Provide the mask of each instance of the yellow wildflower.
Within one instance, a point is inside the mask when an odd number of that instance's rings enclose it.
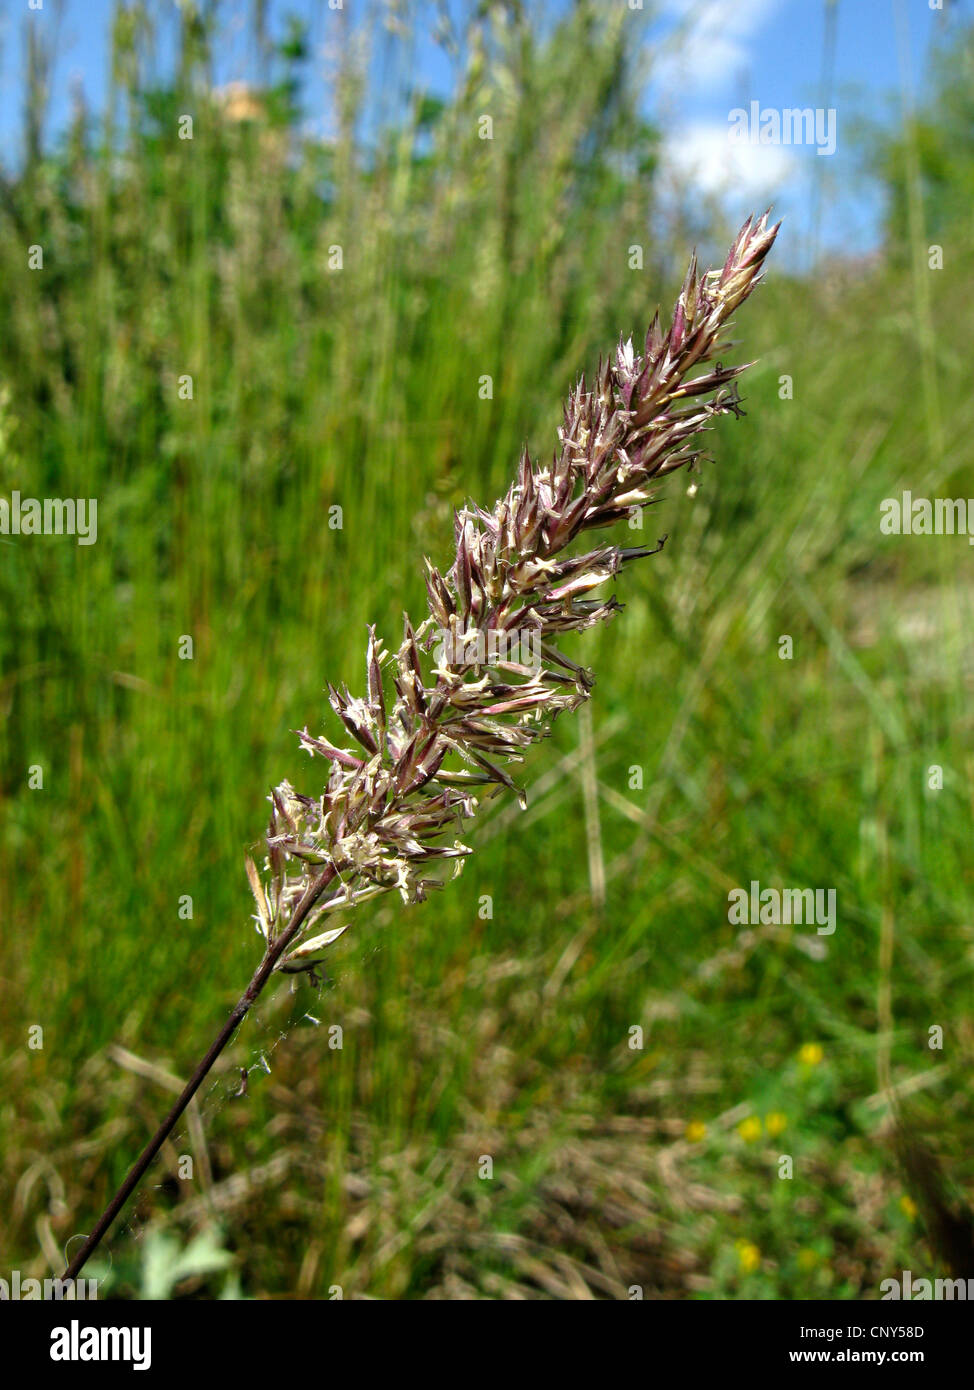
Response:
[[[756,1116],[749,1116],[738,1125],[738,1133],[742,1140],[748,1143],[756,1141],[760,1138],[762,1131],[762,1126],[760,1118]]]

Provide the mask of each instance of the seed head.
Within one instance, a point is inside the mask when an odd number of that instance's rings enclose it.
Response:
[[[415,628],[405,615],[402,643],[391,653],[369,628],[364,697],[328,685],[328,700],[354,746],[340,747],[303,729],[298,735],[302,748],[328,765],[324,787],[315,797],[299,794],[285,781],[272,792],[264,880],[247,860],[259,931],[270,950],[287,930],[292,911],[327,865],[337,879],[309,914],[276,967],[289,972],[314,966],[346,926],[307,937],[325,915],[395,889],[410,903],[441,886],[445,862],[458,874],[470,849],[455,836],[474,815],[482,789],[503,786],[526,798],[508,770],[523,761],[525,749],[549,732],[553,718],[588,699],[595,677],[554,645],[564,633],[582,631],[612,617],[621,607],[615,598],[594,595],[627,564],[661,549],[599,545],[581,553],[565,554],[582,533],[611,526],[654,503],[656,481],[701,457],[698,437],[720,414],[741,414],[736,380],[747,366],[725,366],[715,359],[731,314],[755,287],[780,225],[769,227],[767,214],[742,226],[722,269],[699,274],[693,256],[668,328],[661,328],[658,311],[638,354],[630,337],[598,369],[590,388],[583,377],[569,394],[551,463],[535,465],[525,448],[513,484],[490,512],[469,504],[455,514],[455,556],[446,574],[425,559],[429,615]],[[531,666],[509,658],[519,647],[507,639],[527,633],[541,661]]]

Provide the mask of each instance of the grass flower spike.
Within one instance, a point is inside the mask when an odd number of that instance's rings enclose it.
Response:
[[[582,378],[568,398],[557,448],[549,465],[537,467],[524,451],[516,480],[490,512],[467,506],[455,516],[455,560],[445,575],[426,559],[429,616],[415,629],[407,616],[402,644],[389,653],[370,628],[366,661],[367,694],[359,698],[329,686],[330,705],[356,746],[350,749],[301,731],[301,746],[330,765],[323,791],[303,796],[285,781],[272,794],[265,883],[248,862],[262,936],[284,970],[313,966],[341,930],[327,932],[295,948],[294,908],[306,904],[300,931],[310,933],[322,918],[394,888],[411,903],[442,883],[429,873],[450,859],[458,872],[469,849],[454,835],[476,812],[478,789],[499,783],[524,797],[507,768],[522,761],[527,747],[548,732],[554,716],[588,699],[594,677],[557,647],[562,635],[609,619],[621,606],[615,598],[586,598],[633,560],[658,550],[602,545],[579,554],[564,554],[583,533],[610,526],[654,501],[653,482],[700,457],[698,437],[716,416],[740,410],[735,380],[747,368],[715,362],[730,315],[755,287],[780,224],[768,228],[766,215],[743,225],[722,268],[699,275],[692,259],[668,330],[661,329],[658,312],[638,354],[630,338],[598,371],[590,389]],[[397,698],[389,707],[385,692],[390,680]]]
[[[470,849],[457,838],[484,788],[510,788],[525,802],[510,772],[561,711],[577,708],[590,694],[594,676],[560,650],[562,636],[609,619],[621,606],[614,597],[588,597],[630,562],[659,550],[605,544],[573,554],[574,543],[586,532],[613,526],[654,501],[653,482],[700,457],[699,435],[721,414],[740,412],[735,379],[747,368],[717,362],[731,314],[761,280],[760,269],[778,233],[764,216],[743,225],[722,268],[699,275],[693,258],[668,330],[655,318],[639,354],[629,339],[598,370],[590,388],[582,378],[567,400],[558,446],[548,466],[538,466],[523,452],[516,479],[490,512],[468,505],[455,518],[455,559],[446,574],[426,560],[429,615],[415,628],[407,616],[402,642],[393,653],[369,629],[364,697],[328,686],[330,704],[355,747],[341,747],[303,730],[301,747],[328,766],[324,787],[315,795],[300,794],[286,781],[273,790],[263,878],[252,858],[246,861],[264,953],[253,977],[175,1102],[63,1276],[74,1279],[104,1236],[273,973],[313,970],[349,925],[332,918],[392,889],[413,903],[441,884],[445,863],[459,871]]]

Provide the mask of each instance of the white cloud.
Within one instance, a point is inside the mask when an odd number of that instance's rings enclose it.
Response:
[[[667,0],[661,13],[671,26],[688,25],[677,51],[665,53],[658,64],[656,76],[665,88],[678,87],[684,92],[688,89],[720,89],[733,81],[748,62],[754,36],[781,6],[782,0]]]
[[[668,136],[664,146],[664,165],[682,181],[691,181],[702,193],[719,195],[727,193],[743,198],[773,195],[777,198],[783,189],[793,183],[797,173],[797,164],[793,150],[781,146],[730,142],[728,123],[700,121],[686,125]]]

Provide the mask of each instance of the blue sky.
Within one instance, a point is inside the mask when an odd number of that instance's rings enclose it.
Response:
[[[821,199],[821,243],[867,251],[876,243],[881,207],[878,191],[863,177],[853,133],[859,119],[891,124],[899,120],[904,82],[918,101],[922,96],[930,43],[947,20],[947,13],[934,11],[925,0],[808,0],[669,0],[664,33],[676,20],[690,18],[694,35],[680,60],[666,61],[653,95],[666,114],[670,160],[674,168],[740,209],[769,197],[789,219],[792,245],[811,236],[815,196]],[[813,145],[729,145],[729,112],[735,108],[749,109],[756,100],[762,110],[812,106],[835,110],[836,153],[820,156]],[[954,18],[963,18],[968,5],[953,5]],[[831,49],[826,18],[831,8]]]
[[[808,245],[816,196],[821,200],[822,242],[868,251],[876,240],[881,209],[876,194],[860,176],[850,136],[857,117],[893,122],[898,116],[904,59],[918,98],[922,93],[928,47],[949,10],[970,20],[972,0],[944,0],[942,12],[930,7],[938,0],[658,0],[651,34],[657,42],[648,108],[665,123],[667,177],[675,183],[689,180],[725,201],[732,211],[772,197],[798,234],[791,243]],[[51,85],[49,128],[62,128],[70,113],[72,84],[81,83],[90,106],[100,107],[105,91],[111,0],[63,0],[59,21],[57,0],[44,0],[41,12],[29,12],[27,0],[0,0],[0,147],[5,165],[16,159],[21,138],[23,25],[39,24],[58,32],[58,58]],[[836,152],[820,157],[813,146],[729,144],[728,121],[732,108],[749,108],[753,100],[764,110],[811,106],[835,109]],[[325,0],[270,0],[274,28],[288,10],[312,17],[312,44],[317,57],[337,32]],[[416,45],[416,83],[442,92],[449,81],[449,66],[428,35]],[[225,50],[217,72],[221,83],[249,76],[249,55],[241,43]],[[313,81],[307,90],[312,126],[321,129],[326,91]],[[830,95],[825,98],[826,14],[832,8],[834,43]],[[222,13],[231,20],[249,14],[249,0],[223,0]],[[689,27],[689,40],[676,54],[666,41],[681,24]],[[350,20],[365,9],[360,0],[343,0]],[[432,3],[416,8],[432,27],[436,8]],[[626,5],[629,0],[603,0],[608,5]]]

